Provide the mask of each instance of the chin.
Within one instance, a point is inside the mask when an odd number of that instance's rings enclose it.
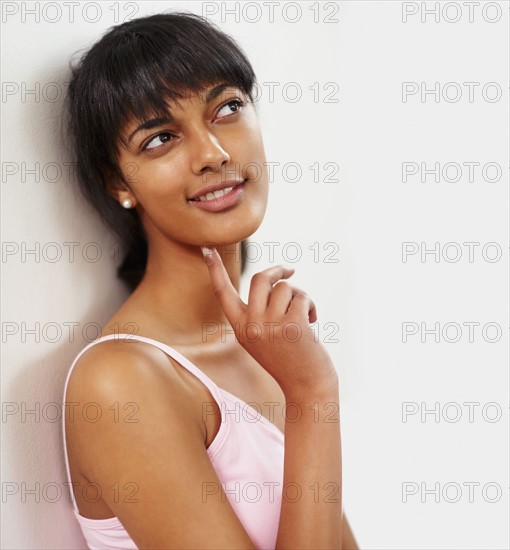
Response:
[[[214,246],[220,247],[222,245],[231,245],[238,243],[248,238],[255,233],[260,226],[260,222],[258,222],[251,224],[244,223],[242,227],[238,226],[230,230],[224,227],[219,231],[210,233],[205,241],[206,242]]]

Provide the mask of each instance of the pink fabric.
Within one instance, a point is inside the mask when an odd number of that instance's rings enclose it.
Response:
[[[227,391],[220,388],[205,374],[176,350],[165,344],[146,337],[123,334],[100,337],[83,348],[73,361],[65,380],[63,403],[71,372],[80,356],[88,349],[99,342],[115,338],[126,337],[154,345],[170,356],[194,375],[208,388],[220,408],[222,421],[217,435],[206,450],[230,503],[257,549],[275,549],[282,494],[284,455],[284,434],[257,410]],[[73,499],[73,511],[90,549],[138,549],[117,517],[105,519],[91,519],[80,515],[72,491]],[[62,421],[67,477],[70,482],[70,475],[65,436],[65,414]]]

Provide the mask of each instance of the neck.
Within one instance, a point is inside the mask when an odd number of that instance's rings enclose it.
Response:
[[[146,269],[143,279],[129,299],[130,304],[137,313],[141,313],[140,320],[142,324],[140,332],[148,331],[153,332],[153,327],[157,326],[157,331],[182,336],[183,340],[199,342],[216,341],[231,326],[213,290],[208,268],[199,246],[182,245],[165,240],[156,248],[149,248]],[[241,242],[231,245],[217,247],[234,288],[239,292],[241,273]]]

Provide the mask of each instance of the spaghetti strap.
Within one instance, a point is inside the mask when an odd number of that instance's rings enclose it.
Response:
[[[73,489],[71,485],[71,479],[69,463],[67,452],[65,426],[65,400],[68,383],[73,370],[79,359],[85,352],[93,346],[103,341],[116,340],[125,342],[132,341],[130,342],[140,341],[146,343],[151,344],[160,349],[189,371],[203,383],[210,392],[217,404],[221,414],[221,422],[219,430],[214,439],[207,448],[207,453],[212,461],[225,441],[230,427],[225,415],[225,403],[220,389],[215,382],[179,352],[170,346],[154,339],[147,337],[130,334],[121,334],[111,334],[100,337],[91,342],[82,349],[77,355],[71,365],[67,374],[64,386],[63,399],[64,409],[62,425],[64,448],[64,452],[67,476],[70,486],[70,492],[74,510],[79,516],[79,511],[76,503]]]

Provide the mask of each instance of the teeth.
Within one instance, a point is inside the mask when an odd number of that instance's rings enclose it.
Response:
[[[233,186],[220,190],[208,193],[205,195],[201,196],[196,199],[202,201],[205,200],[210,200],[221,197],[232,190],[234,186]]]

